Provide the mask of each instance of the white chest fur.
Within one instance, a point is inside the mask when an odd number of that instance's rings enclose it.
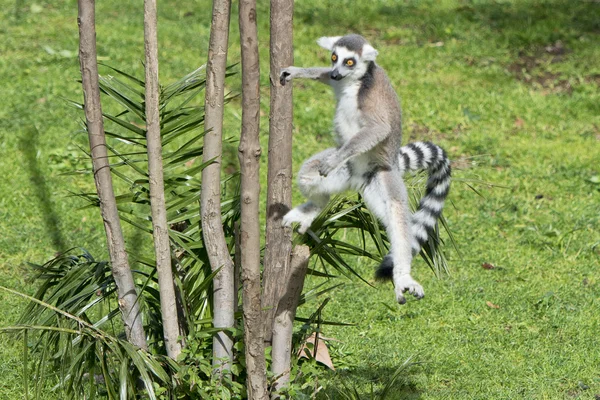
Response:
[[[336,138],[338,145],[342,145],[356,134],[360,129],[360,111],[358,107],[358,92],[360,88],[360,82],[355,82],[349,85],[340,85],[334,88],[337,101],[337,105],[334,120],[334,127],[336,134]]]

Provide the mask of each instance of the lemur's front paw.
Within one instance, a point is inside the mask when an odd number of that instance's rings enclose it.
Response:
[[[282,223],[283,226],[290,227],[294,223],[299,223],[298,232],[303,235],[310,227],[315,217],[314,213],[306,212],[300,208],[302,207],[296,207],[288,212],[283,218]]]
[[[394,282],[397,301],[400,304],[405,304],[406,300],[403,294],[407,292],[413,295],[418,299],[422,299],[425,294],[422,286],[409,275],[403,275],[398,279]]]
[[[280,83],[283,87],[287,82],[290,82],[294,76],[294,73],[293,68],[295,67],[289,67],[287,68],[283,68],[280,72],[279,81],[280,79]]]
[[[321,176],[325,177],[329,175],[335,168],[337,164],[335,162],[331,157],[329,157],[324,160],[321,161],[318,167],[318,171]]]

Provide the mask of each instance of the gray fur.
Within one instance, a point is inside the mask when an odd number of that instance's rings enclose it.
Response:
[[[357,34],[350,34],[345,36],[344,36],[337,41],[334,46],[337,47],[344,47],[352,51],[362,55],[362,50],[364,46],[367,42],[365,38]]]

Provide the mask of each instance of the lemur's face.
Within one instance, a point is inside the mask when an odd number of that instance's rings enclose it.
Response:
[[[330,75],[331,79],[338,81],[350,75],[356,71],[358,65],[361,60],[360,55],[344,47],[334,47],[331,57],[332,67]]]
[[[360,79],[366,72],[370,62],[374,61],[377,55],[377,51],[361,36],[353,34],[341,37],[323,37],[318,40],[318,45],[331,51],[331,58],[332,68],[330,74],[331,79],[338,81],[345,79]]]

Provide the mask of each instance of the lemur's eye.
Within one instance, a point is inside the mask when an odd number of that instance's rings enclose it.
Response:
[[[334,62],[338,61],[337,60],[337,56],[338,55],[334,54],[331,56],[331,60]]]
[[[354,60],[350,59],[349,59],[347,60],[346,61],[346,65],[350,67],[352,67],[354,64],[355,63]]]

